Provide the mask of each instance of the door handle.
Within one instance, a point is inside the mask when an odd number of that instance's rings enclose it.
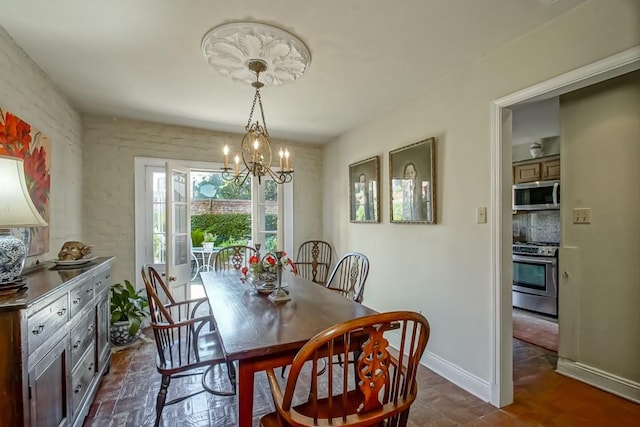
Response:
[[[168,279],[168,281],[175,281],[178,279],[174,276],[169,276]]]

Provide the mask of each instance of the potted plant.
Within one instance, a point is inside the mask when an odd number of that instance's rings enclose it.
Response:
[[[110,319],[111,327],[110,334],[111,342],[115,345],[123,345],[128,344],[136,340],[141,335],[141,325],[142,321],[146,315],[145,309],[148,305],[147,298],[141,294],[142,290],[136,291],[129,280],[124,280],[124,284],[120,283],[112,285],[110,292],[110,309],[111,315]]]
[[[205,250],[213,250],[214,246],[214,243],[217,237],[217,236],[210,232],[205,232],[203,241],[202,246]]]

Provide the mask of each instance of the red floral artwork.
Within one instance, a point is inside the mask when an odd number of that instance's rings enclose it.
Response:
[[[50,183],[49,162],[50,142],[48,138],[40,132],[34,129],[27,123],[16,116],[0,109],[0,155],[12,156],[24,159],[25,176],[28,189],[33,202],[45,221],[49,221],[49,201]],[[29,255],[35,255],[48,252],[49,246],[49,227],[37,227],[32,229]]]

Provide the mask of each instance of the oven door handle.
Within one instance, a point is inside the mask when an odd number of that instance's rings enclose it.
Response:
[[[557,258],[553,257],[549,257],[541,256],[543,257],[531,256],[525,256],[513,254],[513,262],[525,262],[541,264],[548,264],[555,265]]]
[[[555,206],[559,206],[558,194],[559,190],[559,183],[554,183],[553,188],[553,205]]]

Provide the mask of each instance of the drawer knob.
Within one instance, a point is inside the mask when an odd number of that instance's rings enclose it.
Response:
[[[46,326],[43,324],[39,324],[37,328],[32,330],[32,333],[36,335],[40,334],[44,328]]]
[[[101,286],[102,282],[103,281],[97,281],[96,286],[99,287]]]
[[[73,348],[76,349],[80,346],[81,342],[81,340],[78,340],[78,342],[77,340],[75,344],[74,342]]]
[[[62,316],[66,313],[67,309],[66,308],[62,308],[56,313],[60,316]]]
[[[87,329],[89,333],[92,333],[94,330],[94,326],[92,325],[90,325]]]
[[[93,292],[93,289],[92,288],[88,288],[87,290],[86,288],[86,293],[88,294]]]
[[[94,363],[90,363],[88,366],[88,371],[92,371],[94,366]]]
[[[71,302],[74,304],[78,304],[81,300],[81,297],[79,296]]]
[[[75,387],[74,392],[74,393],[78,393],[82,390],[83,386],[82,384],[79,384]]]

